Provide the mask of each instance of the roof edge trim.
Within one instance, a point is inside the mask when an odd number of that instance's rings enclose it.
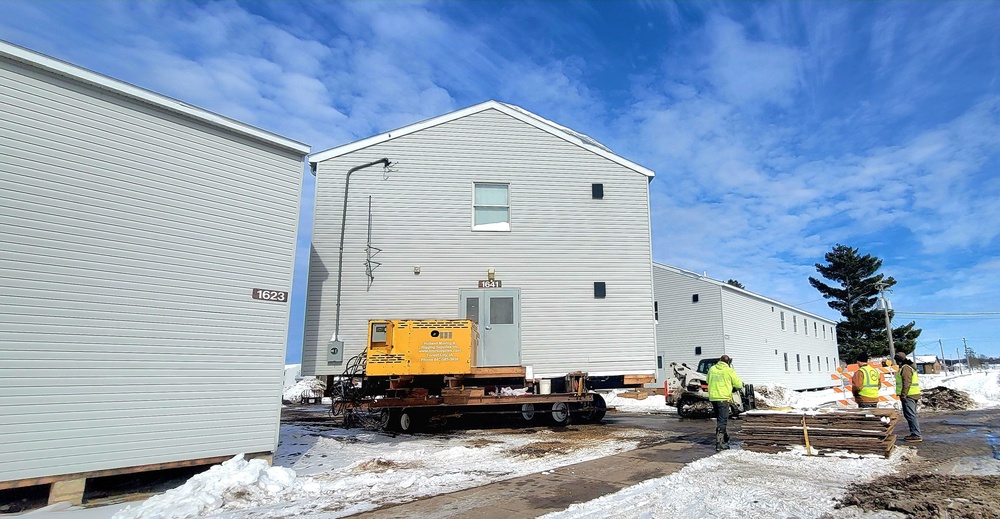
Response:
[[[175,99],[43,54],[16,45],[0,39],[0,56],[18,62],[30,65],[60,76],[65,77],[90,86],[95,87],[212,125],[305,156],[312,149],[309,145],[281,136]]]
[[[655,177],[653,171],[605,149],[585,142],[579,137],[566,132],[559,125],[550,122],[524,109],[493,100],[482,103],[412,124],[347,144],[312,154],[307,160],[311,163],[317,163],[334,158],[390,140],[490,109],[494,109],[553,135],[648,177]]]
[[[756,293],[730,285],[727,283],[707,277],[696,272],[690,271],[669,265],[653,262],[653,266],[659,268],[700,280],[725,288],[738,292],[744,293],[776,305],[802,313],[814,319],[823,321],[835,325],[838,323],[832,320],[801,309],[796,307]]]

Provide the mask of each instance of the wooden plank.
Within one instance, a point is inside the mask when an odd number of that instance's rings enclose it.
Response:
[[[11,481],[0,481],[0,490],[50,484],[59,481],[85,479],[145,472],[185,467],[219,464],[230,459],[236,454],[231,455],[162,463],[85,472],[24,479]],[[269,460],[273,453],[269,452],[259,452],[245,455],[248,459],[257,458],[264,458]]]
[[[464,375],[464,378],[524,378],[526,373],[526,368],[522,366],[506,366],[504,367],[473,367],[470,374]]]
[[[369,402],[370,408],[457,406],[468,406],[522,404],[528,403],[541,404],[561,402],[578,403],[586,403],[591,402],[593,397],[589,394],[577,395],[564,393],[560,394],[538,395],[531,394],[512,396],[472,396],[468,393],[456,392],[447,393],[442,392],[442,397],[414,398],[385,398]]]
[[[651,374],[631,374],[623,376],[623,385],[641,385],[655,382],[655,376]]]

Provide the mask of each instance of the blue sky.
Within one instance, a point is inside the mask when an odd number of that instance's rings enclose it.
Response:
[[[750,290],[835,320],[838,316],[806,281],[834,244],[843,243],[883,258],[883,271],[899,280],[891,296],[898,323],[914,320],[923,331],[917,353],[938,354],[940,338],[947,357],[954,358],[963,338],[978,353],[1000,356],[1000,29],[1000,2],[500,2],[354,2],[0,1],[0,38],[309,144],[320,151],[491,99],[511,103],[584,133],[658,173],[651,187],[654,259],[720,279],[737,278]],[[295,281],[293,319],[301,319],[304,273]],[[308,256],[309,219],[304,219],[299,246],[300,267]],[[306,174],[304,213],[311,213],[312,178]],[[289,349],[289,361],[300,357],[297,345]]]

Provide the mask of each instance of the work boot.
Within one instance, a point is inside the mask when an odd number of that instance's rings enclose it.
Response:
[[[716,435],[716,452],[723,450],[729,449],[729,441],[728,434],[718,433]]]
[[[903,441],[913,443],[922,442],[922,438],[920,436],[912,435],[912,434],[903,438]]]

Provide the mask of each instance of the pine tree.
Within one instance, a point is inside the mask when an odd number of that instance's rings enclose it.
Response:
[[[835,283],[833,287],[811,276],[808,281],[827,299],[833,299],[827,303],[831,308],[840,312],[845,319],[837,324],[838,347],[841,358],[848,363],[856,362],[859,352],[865,351],[872,356],[887,356],[889,351],[883,310],[876,309],[880,283],[890,289],[897,281],[878,272],[882,265],[882,260],[869,254],[860,255],[858,249],[839,244],[824,256],[827,264],[814,264],[822,277]],[[913,352],[921,329],[915,329],[914,322],[892,329],[895,351]],[[894,313],[890,310],[890,319]]]
[[[737,280],[733,279],[728,279],[726,282],[728,285],[736,287],[736,288],[745,289],[745,286]]]

